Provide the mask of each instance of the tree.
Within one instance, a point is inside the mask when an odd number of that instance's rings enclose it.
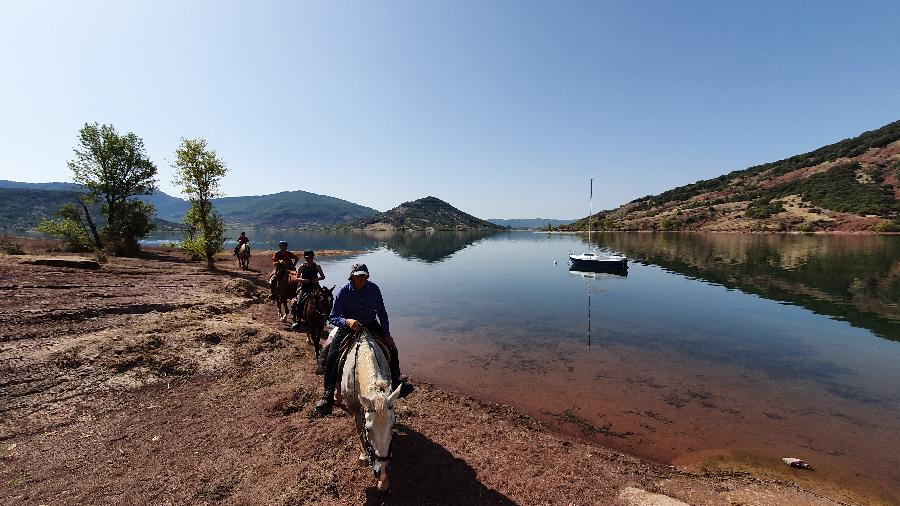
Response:
[[[112,125],[101,125],[95,124],[85,124],[79,133],[80,147],[74,149],[76,159],[68,161],[68,166],[73,172],[75,182],[84,185],[92,197],[102,202],[101,212],[108,220],[101,233],[109,243],[115,254],[131,254],[138,249],[137,239],[144,236],[154,228],[151,219],[154,210],[152,205],[136,200],[135,196],[151,194],[155,189],[157,169],[146,155],[142,139],[130,132],[119,136]]]
[[[217,156],[214,150],[208,148],[205,139],[182,139],[182,143],[176,151],[176,159],[173,166],[176,170],[175,184],[181,187],[192,206],[185,215],[184,221],[189,227],[183,243],[183,249],[194,259],[204,259],[210,269],[214,268],[215,255],[222,250],[224,239],[224,225],[221,219],[215,212],[212,205],[212,199],[219,196],[219,182],[227,171],[226,165]]]
[[[89,250],[92,244],[88,234],[88,230],[82,218],[79,210],[74,203],[66,203],[58,210],[56,219],[42,219],[35,229],[41,232],[53,236],[58,237],[64,241],[64,249],[68,251],[82,251]]]

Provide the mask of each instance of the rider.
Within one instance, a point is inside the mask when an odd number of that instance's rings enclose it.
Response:
[[[275,298],[275,289],[279,263],[280,264],[293,270],[295,264],[300,258],[287,249],[288,243],[282,240],[283,241],[279,241],[279,251],[275,252],[272,257],[272,262],[275,269],[269,279],[270,288],[272,292],[272,297]]]
[[[242,244],[248,244],[248,254],[249,252],[249,239],[246,235],[244,231],[242,231],[237,239],[237,244],[234,249],[233,254],[235,257]]]
[[[298,274],[300,285],[300,292],[293,304],[292,309],[295,323],[291,327],[292,330],[299,330],[301,326],[301,321],[303,317],[303,306],[308,296],[316,291],[319,287],[319,282],[326,278],[320,265],[314,262],[315,253],[311,250],[306,250],[303,254],[305,263],[297,267]]]
[[[341,288],[334,300],[329,322],[340,328],[324,353],[324,395],[316,404],[315,409],[319,414],[326,415],[332,412],[335,386],[338,372],[336,368],[342,342],[364,326],[374,334],[381,337],[388,345],[390,349],[389,363],[393,390],[401,386],[400,397],[405,397],[413,391],[413,386],[401,380],[397,349],[390,334],[388,317],[379,287],[374,283],[368,281],[369,273],[366,264],[354,264],[349,277],[350,282]]]

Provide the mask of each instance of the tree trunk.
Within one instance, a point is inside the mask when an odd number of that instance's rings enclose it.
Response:
[[[85,203],[79,200],[85,214],[86,220],[90,228],[91,232],[93,236],[95,246],[98,250],[102,250],[103,246],[102,242],[95,225],[92,219],[88,208]]]

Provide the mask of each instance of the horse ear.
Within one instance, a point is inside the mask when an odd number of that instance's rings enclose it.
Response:
[[[333,292],[334,288],[335,290],[336,285],[334,285],[328,290],[331,292]]]
[[[401,385],[397,387],[397,389],[392,392],[386,400],[386,405],[388,406],[392,406],[393,404],[399,396],[402,387],[402,383]]]

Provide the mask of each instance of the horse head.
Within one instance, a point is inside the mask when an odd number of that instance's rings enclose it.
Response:
[[[333,303],[333,290],[336,286],[332,286],[331,288],[320,287],[315,294],[316,296],[315,309],[325,315],[329,314]]]
[[[391,443],[395,422],[394,403],[399,396],[401,390],[399,386],[395,391],[389,393],[381,392],[375,393],[369,398],[361,396],[360,403],[364,411],[364,423],[365,439],[371,449],[370,458],[373,462],[373,471],[378,483],[379,490],[383,491],[388,488],[388,478],[387,469],[389,460],[391,456]]]

